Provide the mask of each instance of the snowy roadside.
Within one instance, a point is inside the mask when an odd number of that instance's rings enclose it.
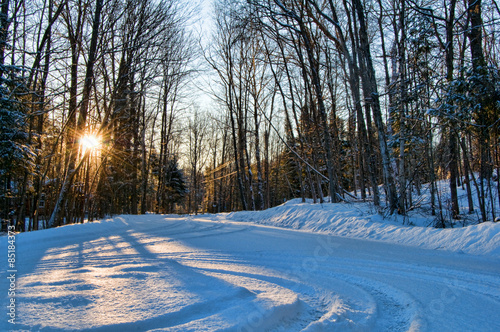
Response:
[[[455,252],[500,257],[500,223],[489,222],[457,228],[439,229],[431,227],[413,226],[423,224],[422,218],[415,217],[407,219],[405,225],[399,220],[394,220],[394,217],[384,218],[379,214],[367,203],[312,204],[308,202],[302,204],[300,199],[295,199],[273,208],[262,211],[243,211],[217,215],[217,218],[240,222],[250,222],[258,224],[302,230],[352,238],[381,241],[418,247],[428,249],[437,249]]]

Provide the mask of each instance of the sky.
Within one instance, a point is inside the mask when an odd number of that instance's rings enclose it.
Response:
[[[196,9],[197,13],[190,22],[190,28],[198,40],[202,48],[205,49],[210,46],[211,34],[214,27],[213,22],[213,0],[189,0],[186,2]],[[192,83],[192,92],[197,94],[193,104],[202,111],[210,112],[214,112],[214,102],[213,97],[209,91],[208,83],[212,81],[213,77],[208,73],[202,72],[207,70],[204,66],[204,59],[200,56],[196,63],[197,67],[196,69],[200,71]]]

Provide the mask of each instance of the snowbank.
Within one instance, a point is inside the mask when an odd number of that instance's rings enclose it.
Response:
[[[487,222],[460,228],[438,229],[431,227],[405,226],[399,221],[389,218],[384,218],[379,214],[367,203],[353,203],[323,204],[301,203],[300,199],[295,199],[273,208],[263,211],[245,211],[229,213],[223,217],[228,220],[243,222],[253,222],[259,224],[325,233],[333,235],[354,238],[382,241],[420,247],[428,249],[437,249],[481,255],[500,257],[500,223]],[[406,224],[422,224],[422,217],[413,221],[411,217],[406,220]]]

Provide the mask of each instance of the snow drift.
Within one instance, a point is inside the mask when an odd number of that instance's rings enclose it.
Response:
[[[295,199],[273,208],[262,211],[248,211],[234,212],[224,216],[225,219],[241,222],[252,222],[258,224],[289,228],[300,230],[319,232],[337,236],[381,241],[420,247],[428,249],[441,249],[456,252],[461,252],[479,255],[488,255],[500,257],[500,223],[489,222],[457,228],[439,229],[431,227],[413,226],[418,224],[423,225],[428,218],[416,217],[410,217],[405,220],[400,216],[384,217],[375,211],[369,203],[340,203],[334,204],[326,203],[322,204],[302,203],[300,199]]]

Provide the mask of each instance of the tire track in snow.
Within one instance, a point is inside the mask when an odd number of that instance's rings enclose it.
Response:
[[[500,278],[491,272],[475,273],[474,269],[452,264],[428,264],[423,260],[415,262],[409,254],[392,258],[385,255],[391,252],[383,245],[374,253],[360,245],[366,242],[347,241],[318,257],[316,251],[323,236],[262,227],[193,219],[176,219],[164,216],[120,216],[108,224],[104,223],[94,225],[98,232],[90,232],[92,225],[84,225],[85,234],[79,234],[74,226],[74,236],[55,241],[56,245],[44,240],[43,257],[29,274],[21,276],[19,285],[31,289],[20,294],[34,305],[32,312],[47,317],[43,326],[31,320],[25,327],[29,329],[46,327],[51,330],[72,330],[76,327],[119,330],[214,331],[315,331],[326,330],[359,331],[445,330],[449,326],[432,322],[428,310],[433,302],[443,306],[451,304],[457,309],[463,303],[476,300],[482,305],[491,304],[490,312],[500,307]],[[96,304],[108,307],[116,303],[120,305],[109,317],[121,318],[114,323],[105,321],[87,322]],[[72,325],[59,317],[51,317],[47,305],[62,315],[72,304],[83,325]],[[413,285],[422,288],[423,296],[412,290]],[[470,324],[478,324],[482,318],[470,318]],[[137,308],[146,311],[146,316],[137,316]],[[133,307],[146,298],[146,305]],[[167,298],[173,302],[157,306]],[[144,289],[144,285],[150,285],[154,292]],[[496,326],[494,320],[488,327]],[[445,259],[435,261],[447,263]]]
[[[370,317],[361,319],[359,323],[367,329],[375,328],[379,330],[425,330],[426,322],[423,317],[425,314],[421,304],[417,300],[404,290],[387,283],[380,282],[380,277],[375,276],[404,278],[426,282],[437,283],[445,287],[449,282],[449,275],[459,271],[447,269],[431,269],[417,265],[378,261],[374,263],[368,260],[344,259],[335,258],[330,267],[324,266],[324,270],[343,270],[343,274],[329,271],[328,282],[342,281],[365,292],[371,299],[377,311]],[[281,257],[273,261],[269,256],[249,259],[248,255],[237,261],[231,260],[231,256],[225,258],[218,255],[205,257],[195,254],[185,253],[180,260],[185,262],[190,260],[199,264],[205,260],[205,263],[225,265],[240,264],[247,259],[251,261],[260,261],[262,266],[271,266],[276,267],[283,263]],[[325,290],[314,283],[309,283],[311,287],[317,287],[316,293],[302,293],[292,288],[305,303],[310,304],[316,311],[316,318],[318,322],[328,316],[329,306],[314,300]],[[477,281],[483,278],[471,273],[462,272],[462,288],[476,294],[478,293]],[[352,312],[369,311],[368,306],[356,307],[349,297],[339,292],[338,295],[345,305],[349,305]],[[289,287],[290,282],[276,281],[276,286]],[[217,236],[230,233],[222,232],[213,234],[206,234],[202,236]],[[488,287],[481,294],[491,297]],[[253,276],[262,280],[267,280],[270,278],[263,276]],[[492,278],[490,286],[494,286],[498,279]],[[333,313],[332,318],[338,323],[338,318]],[[367,274],[373,274],[374,278],[366,277]],[[309,326],[315,326],[313,319]],[[302,284],[308,284],[305,280],[301,280]],[[343,319],[349,319],[348,313]],[[342,265],[350,267],[343,269]],[[290,265],[290,261],[284,265]]]
[[[270,270],[264,273],[255,266],[245,266],[243,261],[213,255],[202,257],[185,257],[181,258],[182,263],[191,266],[195,266],[202,271],[224,275],[225,280],[251,279],[255,282],[265,282],[277,288],[284,288],[296,294],[297,298],[304,303],[299,312],[292,311],[283,316],[271,318],[273,312],[259,313],[263,317],[267,317],[268,321],[280,321],[287,324],[292,327],[291,331],[298,329],[308,331],[323,329],[329,330],[333,328],[345,331],[368,330],[379,328],[386,331],[397,330],[409,330],[411,326],[419,325],[413,317],[418,310],[411,305],[412,299],[402,300],[410,296],[399,293],[395,290],[387,291],[387,287],[367,287],[369,279],[363,281],[352,276],[338,274],[325,276],[312,276],[306,280],[302,280],[291,274],[281,272],[281,268],[276,271]],[[269,260],[263,262],[276,267],[291,264],[280,259]],[[245,327],[247,331],[261,331],[263,326],[256,324]],[[377,325],[377,320],[385,323]],[[275,326],[276,331],[281,329]]]

